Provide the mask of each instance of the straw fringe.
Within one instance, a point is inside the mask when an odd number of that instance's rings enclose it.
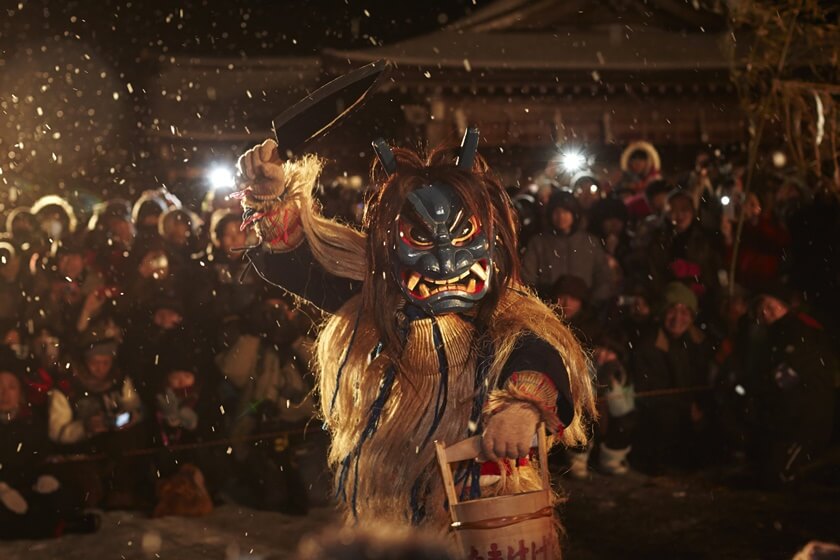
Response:
[[[359,458],[360,475],[355,493],[359,498],[357,506],[360,519],[384,518],[411,520],[409,505],[412,486],[419,481],[427,511],[425,525],[445,527],[448,522],[443,488],[435,468],[433,447],[421,441],[432,425],[434,413],[434,400],[439,380],[438,363],[432,332],[432,319],[418,319],[409,324],[403,357],[404,375],[398,376],[382,415],[379,428],[368,440]],[[584,410],[595,414],[587,360],[573,336],[552,311],[527,292],[508,290],[489,329],[497,350],[489,368],[488,381],[491,387],[497,386],[500,373],[521,335],[530,330],[557,348],[567,366],[573,393],[576,397],[576,420],[564,431],[563,442],[567,444],[586,440],[580,419]],[[335,469],[355,446],[385,371],[394,364],[385,354],[369,360],[379,338],[371,318],[362,314],[353,345],[347,357],[334,408],[329,410],[327,399],[322,399],[322,413],[327,427],[333,436],[329,459]],[[432,439],[453,443],[462,440],[468,432],[476,372],[475,333],[472,323],[455,314],[436,317],[443,338],[449,369],[449,404]],[[356,296],[326,322],[318,341],[317,366],[321,395],[332,395],[336,389],[336,373],[347,349],[362,299]],[[515,469],[511,475],[501,477],[498,483],[482,488],[482,495],[497,495],[539,489],[540,478],[538,469],[531,465]]]

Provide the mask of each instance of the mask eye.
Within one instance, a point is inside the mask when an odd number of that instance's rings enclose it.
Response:
[[[425,231],[421,228],[416,226],[410,227],[409,234],[412,242],[419,245],[430,245],[432,242],[431,236]]]
[[[399,221],[399,236],[404,242],[419,248],[429,248],[433,246],[433,242],[432,235],[424,228],[401,217]]]
[[[474,216],[463,222],[453,231],[453,245],[460,246],[464,245],[472,239],[479,231],[477,219]]]

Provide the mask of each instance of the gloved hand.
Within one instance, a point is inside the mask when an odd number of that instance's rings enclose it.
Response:
[[[198,416],[195,411],[191,408],[187,407],[182,407],[179,412],[180,425],[185,429],[191,431],[196,429],[198,422]]]
[[[277,149],[277,143],[272,139],[266,139],[263,143],[255,146],[244,153],[238,160],[238,166],[240,173],[247,183],[245,188],[248,197],[254,200],[263,201],[274,199],[281,195],[285,189],[285,175],[281,159]]]
[[[508,405],[488,418],[481,442],[483,457],[490,461],[499,461],[503,459],[515,459],[529,456],[532,440],[541,418],[538,409],[531,404],[515,402]]]
[[[28,511],[28,504],[21,494],[16,490],[5,483],[0,482],[0,503],[14,513],[22,515]]]
[[[633,411],[635,407],[634,400],[634,388],[632,385],[624,386],[620,383],[612,380],[610,389],[606,395],[608,410],[610,416],[616,418],[624,416]]]
[[[59,481],[54,477],[50,475],[40,475],[32,489],[39,494],[49,494],[54,492],[59,489],[60,485]]]
[[[296,202],[284,199],[287,190],[285,169],[274,140],[268,138],[263,143],[252,148],[240,157],[238,162],[243,188],[238,194],[242,200],[244,211],[243,228],[253,225],[262,242],[268,245],[274,251],[282,252],[292,250],[300,244],[304,237],[300,216],[300,212]]]

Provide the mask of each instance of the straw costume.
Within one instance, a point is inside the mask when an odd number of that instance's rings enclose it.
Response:
[[[376,188],[368,199],[361,231],[322,216],[313,197],[322,163],[315,155],[282,163],[270,139],[240,157],[244,227],[254,225],[264,244],[247,253],[261,277],[309,301],[330,314],[321,328],[316,351],[322,416],[333,439],[329,459],[335,474],[335,491],[349,518],[366,523],[379,518],[445,529],[449,522],[443,488],[434,458],[434,441],[456,442],[480,433],[485,462],[467,461],[454,472],[464,500],[534,489],[539,483],[538,466],[528,459],[531,439],[539,422],[544,420],[556,439],[570,446],[584,443],[587,434],[580,419],[595,413],[587,360],[575,338],[554,312],[519,283],[515,221],[507,194],[476,150],[478,131],[469,130],[460,149],[437,149],[424,161],[414,152],[373,142],[379,159],[373,170]]]

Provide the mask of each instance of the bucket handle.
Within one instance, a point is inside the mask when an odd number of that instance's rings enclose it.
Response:
[[[452,463],[475,459],[481,455],[481,436],[474,436],[448,447],[440,441],[435,441],[436,454],[441,472],[453,522],[457,522],[456,513],[453,506],[459,504],[451,467],[448,465]],[[541,422],[538,426],[536,436],[543,490],[549,490],[550,486],[547,456],[547,443],[545,423]]]

